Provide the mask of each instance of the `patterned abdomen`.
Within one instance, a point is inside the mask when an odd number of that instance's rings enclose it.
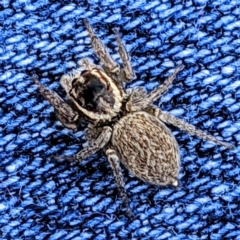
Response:
[[[168,128],[159,120],[153,116],[145,112],[137,112],[125,116],[113,127],[112,143],[119,156],[121,161],[129,170],[134,175],[144,181],[147,182],[158,185],[168,185],[168,184],[176,186],[178,185],[178,181],[177,181],[180,163],[178,144]]]

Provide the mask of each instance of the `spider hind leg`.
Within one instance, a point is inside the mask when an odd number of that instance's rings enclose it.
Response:
[[[188,123],[183,120],[172,115],[166,112],[164,112],[157,108],[157,107],[152,106],[147,110],[149,110],[149,114],[150,113],[159,119],[163,122],[175,126],[184,131],[185,131],[190,134],[193,135],[197,136],[205,140],[211,141],[218,145],[224,146],[225,148],[232,149],[233,147],[234,146],[230,144],[219,140],[213,136],[203,131],[198,129],[194,126]]]
[[[127,212],[128,216],[132,217],[132,213],[128,203],[128,198],[126,193],[124,180],[123,177],[121,170],[119,158],[115,150],[108,148],[105,152],[107,156],[109,162],[111,166],[119,191],[123,201],[127,209]]]

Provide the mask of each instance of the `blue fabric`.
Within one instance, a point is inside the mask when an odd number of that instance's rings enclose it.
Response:
[[[66,1],[30,0],[2,0],[0,4],[0,143],[0,215],[1,239],[99,239],[240,239],[240,146],[240,79],[239,69],[240,63],[240,2],[235,0],[154,1],[134,0],[115,1],[111,0],[74,1],[70,4]],[[132,62],[138,77],[127,87],[143,86],[149,91],[162,82],[178,64],[184,63],[185,68],[178,76],[169,92],[157,103],[160,107],[221,139],[234,144],[236,148],[230,151],[190,135],[170,126],[180,146],[182,163],[180,175],[181,187],[177,189],[149,185],[132,176],[126,169],[123,170],[129,199],[134,216],[131,220],[127,218],[109,165],[105,157],[99,153],[80,163],[57,162],[51,161],[51,156],[63,154],[72,154],[81,149],[85,141],[83,131],[75,133],[64,128],[56,118],[50,105],[40,94],[30,77],[33,72],[37,73],[44,85],[64,96],[64,92],[59,84],[60,77],[77,66],[77,61],[84,57],[90,57],[97,63],[99,62],[93,53],[88,35],[83,23],[83,18],[88,18],[98,34],[108,46],[115,59],[119,60],[112,28],[118,27],[125,43],[132,56]]]

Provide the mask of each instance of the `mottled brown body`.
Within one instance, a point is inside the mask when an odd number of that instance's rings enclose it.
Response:
[[[180,159],[178,145],[174,137],[164,123],[171,124],[189,133],[223,146],[229,148],[233,145],[217,139],[187,123],[183,120],[162,111],[152,104],[157,100],[167,91],[179,71],[183,69],[181,65],[176,67],[172,74],[160,85],[148,93],[142,88],[134,88],[127,92],[124,88],[124,82],[128,82],[132,80],[135,75],[130,61],[130,57],[116,29],[114,30],[123,67],[122,70],[119,65],[109,54],[106,48],[101,41],[95,34],[89,22],[85,19],[85,24],[92,42],[92,45],[103,66],[97,66],[85,59],[79,61],[84,70],[78,69],[69,74],[63,76],[60,81],[67,94],[68,101],[64,101],[58,94],[46,88],[38,81],[37,76],[34,77],[35,82],[43,95],[54,108],[56,115],[65,127],[70,129],[77,130],[81,121],[88,122],[85,134],[88,145],[73,156],[57,156],[56,159],[63,159],[71,161],[76,160],[80,161],[103,149],[106,155],[122,198],[126,206],[129,216],[131,213],[125,188],[124,179],[121,172],[120,161],[124,164],[130,172],[143,181],[157,185],[167,185],[178,186],[178,176],[180,165]]]
[[[170,185],[177,186],[177,180],[179,171],[180,161],[178,145],[174,137],[169,130],[160,120],[145,112],[137,112],[124,116],[113,128],[112,143],[118,154],[122,162],[129,170],[135,176],[146,182],[157,185]]]

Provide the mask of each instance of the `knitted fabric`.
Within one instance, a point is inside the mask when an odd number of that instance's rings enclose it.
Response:
[[[77,0],[70,1],[30,0],[1,0],[0,7],[0,181],[0,239],[85,239],[158,239],[240,239],[240,144],[240,73],[240,2],[236,0],[155,0],[151,1],[143,0]],[[82,20],[87,17],[97,34],[107,46],[114,59],[119,60],[115,38],[112,29],[117,26],[131,56],[133,66],[136,72],[136,78],[127,87],[142,86],[148,91],[161,84],[177,65],[182,64],[186,67],[177,77],[169,91],[155,104],[162,109],[235,146],[232,151],[181,131],[176,127],[169,126],[179,143],[181,157],[180,188],[160,187],[144,183],[132,175],[123,166],[123,173],[130,205],[134,215],[131,220],[127,217],[109,164],[105,156],[100,152],[81,162],[58,162],[51,160],[54,155],[72,155],[83,148],[85,141],[83,129],[75,133],[63,127],[57,119],[51,106],[40,94],[30,75],[36,72],[42,83],[65,98],[65,94],[59,83],[60,76],[76,68],[78,59],[90,56],[96,64],[100,64],[91,47],[90,40]]]

